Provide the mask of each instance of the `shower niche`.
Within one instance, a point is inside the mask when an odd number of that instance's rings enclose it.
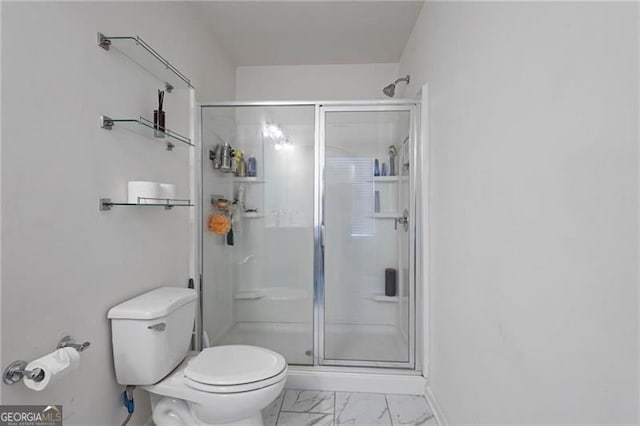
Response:
[[[247,344],[265,347],[283,354],[290,364],[406,368],[415,368],[415,204],[415,105],[390,102],[386,104],[208,105],[202,107],[201,218],[202,222],[201,255],[203,294],[202,326],[211,345]],[[217,171],[208,159],[207,151],[225,143],[257,160],[256,177],[243,177]],[[233,238],[210,232],[206,224],[214,211],[208,200],[221,196],[235,206],[230,218]]]

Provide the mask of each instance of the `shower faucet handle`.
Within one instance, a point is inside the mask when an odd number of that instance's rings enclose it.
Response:
[[[404,208],[403,215],[404,216],[394,218],[394,229],[397,230],[398,228],[398,224],[402,224],[404,232],[408,231],[409,225],[408,214],[408,210]]]

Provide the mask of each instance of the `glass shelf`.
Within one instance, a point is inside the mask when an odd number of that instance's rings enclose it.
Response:
[[[103,115],[101,118],[101,127],[107,130],[112,130],[114,125],[129,127],[128,128],[149,137],[160,140],[166,139],[167,143],[167,149],[170,150],[174,148],[173,140],[193,147],[194,145],[190,139],[178,133],[167,128],[160,130],[156,129],[153,122],[142,117],[135,119],[114,119]],[[154,136],[159,132],[163,136],[161,137]]]
[[[189,79],[174,66],[151,47],[138,36],[107,36],[98,32],[98,46],[108,51],[112,47],[119,51],[148,72],[164,83],[166,89],[169,93],[175,88],[193,88]]]
[[[189,199],[165,199],[145,198],[141,198],[139,203],[118,202],[114,202],[109,198],[102,198],[98,201],[100,202],[99,211],[109,211],[115,206],[144,207],[163,207],[168,210],[174,207],[189,207],[194,206]]]

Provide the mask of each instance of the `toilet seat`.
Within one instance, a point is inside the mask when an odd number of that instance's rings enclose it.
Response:
[[[227,394],[248,392],[264,388],[275,384],[287,378],[287,373],[286,369],[277,375],[267,379],[250,383],[226,386],[212,385],[195,381],[186,377],[184,379],[184,383],[189,387],[193,389],[209,393],[214,393]]]
[[[185,370],[189,362],[197,356],[197,351],[188,354],[182,363],[172,372],[158,383],[151,385],[144,385],[140,387],[150,393],[154,420],[156,424],[175,425],[177,410],[187,419],[183,422],[190,425],[203,424],[245,426],[262,424],[262,418],[261,411],[276,399],[285,387],[287,368],[278,376],[279,382],[249,391],[219,393],[199,390],[192,387],[186,383]]]
[[[204,349],[200,354],[190,360],[184,370],[184,383],[191,388],[206,392],[217,393],[231,393],[246,392],[270,386],[285,379],[287,375],[287,365],[285,359],[279,354],[264,348],[245,345],[228,345]]]

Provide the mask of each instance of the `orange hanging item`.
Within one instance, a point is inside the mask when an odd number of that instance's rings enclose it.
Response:
[[[224,214],[218,213],[212,213],[209,218],[208,227],[209,231],[219,235],[226,235],[229,231],[231,227],[231,222],[228,216]]]
[[[215,200],[212,200],[213,212],[209,217],[208,228],[210,232],[220,235],[225,235],[231,230],[231,219],[229,209],[230,204],[228,200],[223,198],[219,198]]]

